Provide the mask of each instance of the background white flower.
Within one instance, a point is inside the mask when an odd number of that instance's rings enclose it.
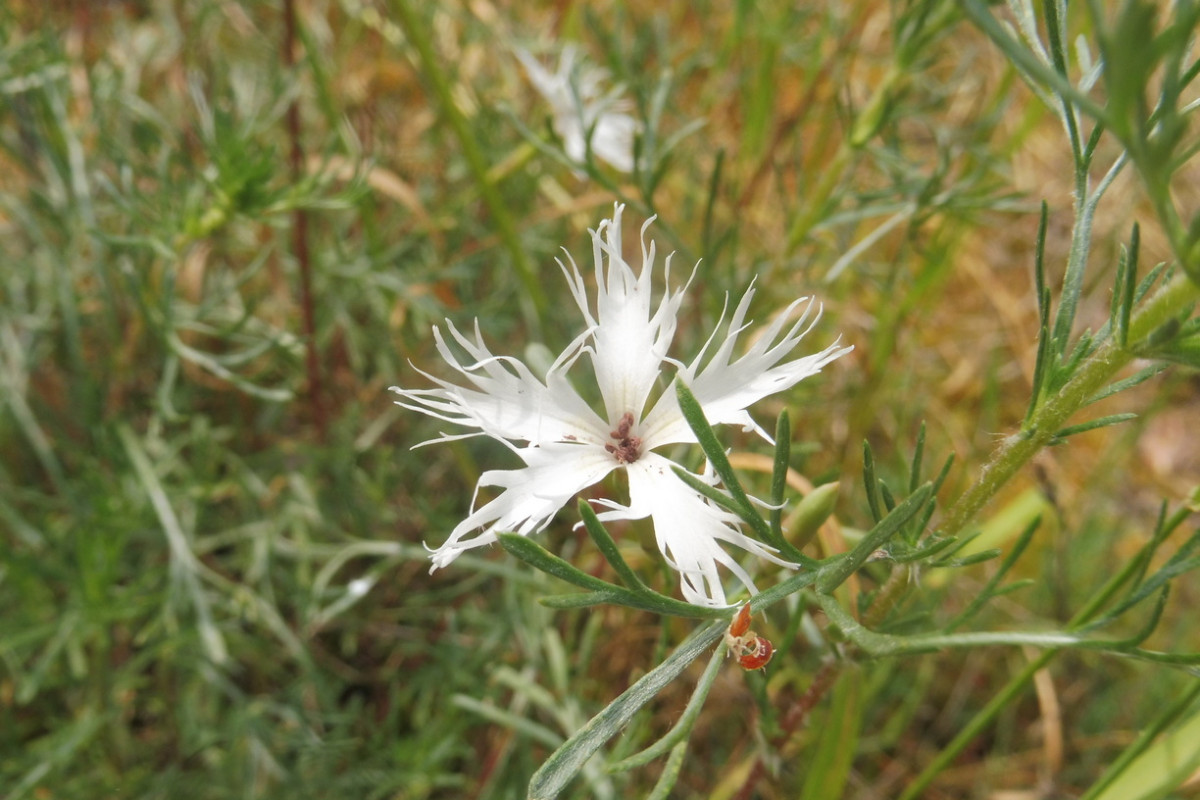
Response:
[[[638,122],[626,112],[631,106],[623,97],[619,86],[605,92],[603,85],[608,76],[605,70],[589,64],[579,57],[576,46],[568,44],[562,49],[557,70],[551,73],[525,49],[517,48],[515,53],[536,89],[544,96],[552,110],[552,127],[562,140],[566,156],[578,164],[586,163],[590,135],[590,148],[595,157],[624,172],[632,172],[634,168],[634,140],[639,127]]]
[[[507,444],[525,464],[519,469],[486,471],[479,479],[471,512],[432,554],[434,569],[447,565],[465,550],[494,542],[500,532],[532,533],[543,529],[572,497],[618,468],[625,471],[629,484],[629,505],[600,499],[602,521],[651,518],[660,551],[680,575],[683,598],[698,605],[725,606],[726,596],[717,565],[723,565],[752,591],[757,591],[748,573],[721,545],[731,544],[777,564],[793,567],[772,548],[741,533],[734,516],[714,505],[674,475],[675,463],[652,451],[666,445],[696,441],[678,406],[673,385],[662,391],[648,413],[643,413],[665,366],[669,365],[694,394],[711,424],[737,424],[766,436],[745,410],[756,400],[787,389],[853,348],[832,345],[814,355],[785,360],[821,315],[810,298],[797,299],[764,330],[741,356],[733,355],[755,289],[748,289],[733,312],[722,338],[715,332],[690,364],[668,357],[684,290],[669,287],[670,256],[663,267],[668,284],[656,306],[651,302],[655,244],[646,240],[647,221],[641,230],[642,266],[637,274],[621,255],[621,204],[592,233],[597,302],[591,307],[583,276],[571,257],[559,262],[587,327],[564,351],[541,380],[519,359],[491,354],[477,326],[470,337],[447,321],[448,333],[467,358],[461,361],[439,328],[433,329],[439,353],[464,381],[461,386],[424,373],[438,388],[416,389],[391,388],[403,398],[397,404],[469,429],[464,434],[442,434],[435,442],[484,434]],[[604,417],[597,414],[567,380],[566,374],[586,353],[604,405]],[[499,495],[476,508],[480,488],[500,488]],[[712,475],[696,476],[714,484]]]

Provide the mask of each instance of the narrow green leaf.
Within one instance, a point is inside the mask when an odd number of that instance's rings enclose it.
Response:
[[[1026,77],[1036,85],[1043,84],[1093,119],[1104,120],[1108,115],[1105,109],[1098,105],[1094,100],[1071,84],[1069,80],[1048,66],[1012,33],[1011,27],[1000,23],[992,14],[985,0],[962,0],[958,5],[970,21],[996,45]]]
[[[1072,234],[1072,250],[1069,257],[1052,329],[1052,353],[1060,356],[1067,351],[1083,287],[1083,279],[1086,266],[1086,238],[1090,233],[1090,216],[1082,211]],[[1085,332],[1059,373],[1068,375],[1072,374],[1078,364],[1091,350],[1091,337]]]
[[[757,512],[746,494],[721,445],[694,396],[682,381],[676,381],[677,398],[683,416],[697,438],[699,444],[728,493],[744,509],[744,514],[740,514],[754,529],[759,538],[769,542],[771,533],[769,525]]]
[[[1129,657],[1153,663],[1169,664],[1175,666],[1195,667],[1200,665],[1200,652],[1179,653],[1155,651],[1139,648],[1135,648],[1121,654]],[[1187,672],[1195,677],[1200,677],[1200,670],[1190,668]]]
[[[1190,515],[1193,511],[1185,504],[1168,517],[1167,512],[1169,503],[1164,499],[1160,505],[1159,512],[1151,539],[1143,545],[1130,563],[1130,584],[1135,587],[1141,584],[1152,560],[1158,549]]]
[[[1134,302],[1134,288],[1136,279],[1140,242],[1140,226],[1135,222],[1133,226],[1129,247],[1125,260],[1127,265],[1124,271],[1124,282],[1120,285],[1121,293],[1121,298],[1116,319],[1116,337],[1119,345],[1123,348],[1127,346],[1129,323]]]
[[[1128,378],[1111,384],[1098,392],[1086,401],[1084,405],[1090,405],[1138,385],[1169,368],[1169,364],[1159,363],[1144,368]]]
[[[880,496],[887,511],[889,513],[896,507],[896,501],[890,489],[885,481],[879,480],[879,486]]]
[[[776,448],[773,469],[770,500],[772,506],[769,519],[771,531],[781,542],[784,538],[782,531],[782,513],[786,489],[790,455],[790,439],[791,435],[790,416],[785,408],[778,417],[775,434]]]
[[[678,780],[687,750],[687,740],[680,742],[673,748],[651,793],[647,796],[647,800],[668,800],[671,792]]]
[[[829,619],[846,637],[871,657],[878,658],[920,653],[952,648],[972,649],[995,646],[1026,646],[1051,649],[1069,647],[1097,650],[1125,649],[1124,641],[1087,638],[1068,631],[989,631],[945,634],[936,633],[901,636],[876,632],[867,628],[856,619],[830,594],[818,593],[815,597],[819,605]]]
[[[1158,549],[1174,531],[1191,513],[1187,506],[1182,507],[1169,517],[1166,515],[1167,503],[1163,500],[1153,536],[1118,572],[1108,579],[1105,583],[1071,619],[1069,625],[1073,630],[1093,621],[1104,607],[1108,604],[1121,588],[1127,584],[1133,587],[1130,594],[1141,584],[1150,563]]]
[[[1060,430],[1054,435],[1053,440],[1063,440],[1070,436],[1089,431],[1121,423],[1136,418],[1138,414],[1128,413],[1107,416],[1076,425],[1066,427]]]
[[[562,735],[545,725],[530,720],[526,715],[498,707],[492,703],[461,694],[454,694],[450,701],[455,707],[476,715],[494,724],[508,729],[543,745],[548,748],[559,746],[562,741]]]
[[[820,592],[829,594],[847,579],[877,550],[901,530],[905,523],[916,514],[929,499],[932,493],[932,485],[927,483],[901,503],[885,518],[878,523],[852,550],[843,557],[822,570],[818,580],[818,588]]]
[[[776,539],[769,530],[761,530],[758,525],[763,524],[762,518],[755,512],[748,513],[745,507],[720,489],[709,485],[692,474],[675,464],[672,468],[677,477],[695,491],[736,516],[753,527],[763,540],[780,550],[782,556],[805,566],[814,566],[818,563],[815,559],[802,553],[784,539]]]
[[[926,539],[925,544],[900,554],[892,553],[892,559],[897,563],[910,563],[923,560],[947,548],[954,546],[958,542],[955,537],[942,538],[935,535]]]
[[[1060,370],[1060,374],[1068,377],[1076,372],[1085,359],[1095,352],[1099,344],[1099,337],[1089,329],[1085,329],[1080,336],[1078,341]]]
[[[932,499],[925,507],[916,521],[914,525],[910,526],[914,540],[919,539],[920,535],[926,530],[933,515],[936,509],[936,499]]]
[[[955,460],[955,456],[952,452],[944,463],[942,468],[937,477],[933,482],[933,486],[932,493],[936,495],[940,490],[944,482],[948,476],[951,468]]]
[[[604,604],[623,605],[622,601],[627,595],[614,591],[593,591],[551,595],[539,597],[537,602],[544,607],[565,610],[590,607]]]
[[[910,480],[908,490],[909,494],[915,492],[919,485],[920,481],[926,434],[926,426],[923,420],[918,435],[913,457],[910,468]]]
[[[873,454],[869,442],[864,439],[863,446],[863,485],[867,495],[867,500],[873,519],[877,523],[881,521],[883,517],[876,491],[877,483]]]
[[[1141,301],[1166,270],[1167,264],[1163,262],[1156,265],[1137,286],[1134,297],[1135,304]]]
[[[943,631],[950,632],[973,617],[989,601],[1000,594],[997,590],[998,586],[1026,549],[1036,531],[1040,527],[1042,519],[1039,513],[1024,529],[995,573],[971,602],[968,607],[944,627]]]
[[[1200,555],[1195,555],[1200,548],[1200,531],[1196,531],[1163,566],[1147,579],[1141,583],[1123,600],[1105,615],[1091,624],[1089,628],[1099,627],[1121,615],[1164,587],[1170,581],[1179,576],[1200,566]]]
[[[561,558],[550,553],[544,548],[526,536],[513,533],[500,533],[497,538],[506,551],[537,569],[579,587],[599,591],[622,591],[620,587],[586,573]]]
[[[644,583],[629,566],[620,553],[618,547],[599,519],[589,503],[581,498],[578,503],[578,508],[586,530],[589,534],[598,548],[626,586],[631,590],[640,591],[650,591]]]
[[[967,549],[969,545],[975,543],[982,538],[985,529],[981,528],[970,533],[949,539],[951,543],[948,550],[943,557],[948,558]]]
[[[1129,637],[1107,643],[1106,646],[1116,649],[1122,649],[1139,645],[1147,639],[1156,629],[1166,605],[1169,594],[1169,585],[1163,585],[1159,591],[1150,615],[1140,629]]]
[[[699,629],[659,665],[644,676],[595,716],[551,755],[532,777],[528,791],[529,800],[549,800],[558,796],[591,757],[626,725],[640,709],[652,700],[699,656],[721,638],[727,626],[723,620]]]
[[[998,548],[994,548],[974,553],[963,558],[951,559],[947,559],[933,562],[930,566],[938,568],[956,568],[969,566],[991,560],[1001,555],[1002,551]]]
[[[760,592],[751,599],[751,607],[753,612],[757,612],[814,584],[825,569],[831,569],[833,565],[844,559],[844,554],[822,562],[822,566],[816,569],[806,569],[779,583]]]
[[[1048,370],[1050,361],[1049,356],[1050,346],[1049,329],[1044,324],[1039,330],[1039,338],[1035,361],[1030,402],[1025,417],[1025,423],[1028,424],[1041,404],[1043,386],[1047,384],[1045,377]]]
[[[1103,120],[1096,120],[1095,124],[1083,150],[1083,157],[1084,163],[1090,164],[1093,157],[1107,129]]]
[[[590,591],[577,594],[558,595],[541,599],[544,606],[560,608],[574,608],[607,603],[651,611],[660,614],[693,618],[707,618],[728,616],[730,610],[698,606],[660,594],[643,586],[642,590],[631,590],[592,576],[551,553],[527,537],[511,533],[498,534],[500,543],[506,551],[541,571]]]
[[[1063,25],[1064,21],[1060,17],[1058,3],[1053,1],[1043,3],[1043,5],[1049,50],[1056,72],[1065,78],[1068,74],[1067,57],[1067,39]]]
[[[727,651],[725,645],[719,645],[715,650],[689,701],[682,714],[670,731],[657,741],[642,751],[607,767],[608,771],[613,773],[627,771],[650,763],[678,745],[685,744],[689,736],[722,665],[726,662]]]
[[[1117,267],[1110,299],[1110,318],[1106,329],[1113,332],[1119,344],[1124,347],[1124,343],[1120,339],[1120,323],[1121,305],[1125,296],[1125,286],[1127,282],[1128,264],[1128,250],[1122,243],[1118,257]]]
[[[125,423],[117,427],[117,434],[140,482],[158,518],[168,545],[171,558],[171,574],[181,582],[192,602],[197,616],[197,626],[205,653],[215,664],[224,664],[229,657],[229,651],[220,627],[213,616],[211,602],[201,583],[201,577],[207,569],[192,549],[192,543],[161,482],[150,458],[133,432]]]
[[[1033,579],[1021,579],[997,588],[993,593],[991,597],[997,598],[1020,590],[1036,584],[1038,582]]]
[[[1080,227],[1085,221],[1082,214],[1072,237],[1072,252],[1068,259],[1067,268],[1063,278],[1058,307],[1052,327],[1052,352],[1059,356],[1066,352],[1083,286],[1083,275],[1087,261],[1075,251],[1080,235]],[[1084,351],[1078,346],[1076,350],[1077,356]]]
[[[716,237],[713,229],[714,211],[720,189],[723,166],[725,158],[725,149],[722,147],[717,150],[714,166],[710,176],[703,220],[703,238],[704,250],[702,251],[709,260],[714,259]]]
[[[864,715],[863,700],[864,690],[861,670],[852,665],[842,670],[833,688],[831,702],[823,724],[819,729],[816,749],[809,761],[799,800],[824,800],[843,797],[855,756]]]
[[[1101,777],[1083,796],[1080,800],[1147,800],[1164,796],[1177,787],[1200,765],[1200,711],[1193,709],[1186,722],[1165,736],[1159,737],[1200,698],[1200,680],[1194,680],[1186,690],[1167,705],[1124,751],[1115,758]]]
[[[1049,290],[1045,278],[1045,247],[1048,224],[1048,204],[1043,200],[1040,207],[1039,223],[1035,243],[1035,261],[1034,265],[1035,283],[1039,314],[1040,325],[1048,331],[1050,323],[1051,310]]]

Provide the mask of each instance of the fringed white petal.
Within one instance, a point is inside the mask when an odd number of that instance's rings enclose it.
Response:
[[[634,145],[640,126],[636,119],[627,114],[608,111],[598,116],[587,128],[592,131],[591,146],[595,156],[621,172],[630,173],[635,170]]]
[[[472,360],[465,364],[460,362],[438,328],[433,328],[439,354],[471,385],[463,387],[421,372],[440,387],[436,389],[390,388],[403,398],[398,404],[465,427],[477,429],[480,434],[499,439],[543,444],[559,441],[575,441],[601,444],[607,440],[608,425],[585,402],[562,374],[578,355],[581,345],[580,339],[566,350],[550,370],[545,383],[538,379],[523,362],[515,358],[493,355],[485,345],[477,323],[473,341],[448,322],[448,328],[455,341]]]
[[[851,351],[853,347],[842,347],[836,342],[820,352],[782,363],[820,318],[821,311],[810,298],[800,298],[788,306],[753,342],[745,354],[734,360],[733,353],[740,334],[749,327],[745,317],[754,292],[752,287],[745,294],[731,317],[726,336],[705,364],[706,345],[699,356],[678,373],[677,379],[685,382],[703,409],[710,424],[736,424],[756,432],[769,441],[771,437],[745,412],[749,406],[765,397],[787,390],[805,378],[817,373],[828,363]],[[669,443],[694,442],[695,437],[681,415],[673,386],[660,397],[640,428],[647,447],[658,447]],[[803,305],[804,310],[784,334],[780,335],[795,310]]]
[[[569,159],[579,164],[585,163],[590,139],[591,150],[595,157],[624,172],[632,172],[634,168],[634,140],[640,124],[625,111],[631,106],[623,97],[619,86],[606,91],[603,87],[609,77],[604,70],[590,65],[579,58],[577,48],[571,44],[562,48],[558,69],[553,74],[525,50],[517,47],[515,54],[524,67],[534,86],[551,107],[553,128],[562,141],[564,150]]]
[[[622,255],[621,217],[624,206],[616,203],[612,218],[604,220],[592,234],[595,281],[597,287],[596,310],[593,317],[581,273],[568,255],[570,268],[559,262],[591,334],[592,344],[586,348],[591,358],[610,424],[615,424],[626,412],[640,417],[650,393],[660,375],[675,333],[678,310],[682,301],[683,289],[672,293],[669,287],[670,257],[664,262],[665,290],[656,308],[652,303],[654,266],[656,251],[653,241],[647,241],[646,231],[653,218],[644,224],[641,231],[642,265],[636,273]]]
[[[681,481],[673,472],[674,463],[656,454],[649,453],[627,467],[631,503],[626,507],[605,503],[609,510],[598,515],[601,520],[651,518],[658,546],[669,565],[680,573],[680,588],[684,599],[693,604],[722,608],[728,605],[718,566],[725,566],[753,595],[757,590],[749,574],[721,545],[729,544],[785,567],[798,566],[778,557],[774,549],[747,536],[737,529],[738,518],[711,503]]]
[[[695,360],[686,366],[668,356],[685,287],[671,292],[668,258],[664,264],[666,287],[656,304],[653,299],[654,244],[646,239],[648,220],[641,230],[642,267],[636,272],[622,254],[620,205],[592,233],[596,302],[592,306],[584,277],[569,254],[559,263],[584,320],[584,331],[559,355],[543,380],[519,359],[492,354],[484,342],[477,323],[471,337],[448,324],[449,338],[434,328],[437,351],[461,377],[463,386],[428,375],[435,389],[395,388],[401,405],[466,429],[465,433],[443,434],[435,442],[483,434],[505,443],[526,463],[521,469],[485,471],[475,490],[499,489],[499,493],[473,510],[432,554],[434,568],[445,566],[465,550],[491,543],[504,531],[526,535],[541,530],[574,495],[623,465],[629,477],[630,505],[600,499],[601,520],[651,518],[659,548],[670,565],[680,573],[681,591],[688,603],[720,608],[727,604],[720,566],[754,593],[752,577],[724,547],[730,544],[758,558],[794,569],[770,547],[740,532],[737,519],[690,488],[672,472],[673,463],[650,450],[661,445],[695,440],[679,410],[673,388],[668,388],[646,417],[641,414],[667,363],[677,368],[677,379],[688,383],[711,423],[738,424],[766,436],[745,410],[757,400],[790,387],[852,349],[835,344],[816,354],[787,360],[819,315],[811,301],[797,300],[763,330],[741,357],[734,356],[754,291],[748,290],[731,314],[723,336],[714,333]],[[566,373],[586,352],[605,406],[605,418],[593,411],[567,380]],[[561,77],[526,66],[536,84],[549,86]],[[708,470],[701,478],[711,484],[715,479]]]
[[[602,447],[567,443],[556,443],[538,447],[523,448],[517,451],[527,466],[513,470],[495,470],[484,472],[477,483],[476,494],[484,487],[497,487],[503,490],[496,497],[473,511],[454,528],[446,542],[432,551],[433,570],[445,566],[466,550],[496,542],[498,533],[511,532],[526,535],[542,530],[566,503],[581,490],[599,481],[618,464]]]

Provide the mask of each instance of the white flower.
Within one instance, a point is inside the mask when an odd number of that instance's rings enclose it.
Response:
[[[595,156],[623,172],[632,172],[634,168],[634,139],[639,126],[636,120],[625,112],[630,104],[621,98],[620,86],[606,92],[601,89],[608,73],[579,59],[575,45],[566,45],[562,50],[557,71],[552,74],[525,50],[519,48],[514,51],[533,84],[552,107],[552,127],[562,140],[567,157],[580,165],[586,163],[590,136],[590,150]]]
[[[721,545],[733,545],[777,564],[795,568],[772,548],[741,533],[734,516],[716,506],[678,478],[672,461],[653,451],[669,445],[696,441],[680,410],[673,384],[662,391],[646,413],[650,397],[666,365],[689,387],[712,424],[737,424],[766,436],[745,410],[757,400],[789,388],[852,348],[833,345],[813,355],[785,360],[821,314],[808,297],[796,300],[752,341],[744,355],[733,354],[755,290],[748,289],[734,310],[723,337],[714,333],[690,364],[667,357],[684,291],[667,289],[656,305],[651,300],[655,245],[645,241],[649,220],[642,226],[642,266],[637,274],[621,255],[621,204],[592,233],[597,298],[593,311],[583,277],[570,255],[560,265],[587,326],[540,379],[519,359],[493,354],[484,343],[477,323],[472,337],[446,322],[450,336],[467,358],[461,360],[438,327],[434,329],[437,350],[464,381],[461,385],[427,375],[439,388],[415,389],[391,388],[403,398],[397,404],[469,429],[465,434],[443,434],[432,442],[484,435],[506,443],[525,464],[518,469],[484,471],[476,488],[497,487],[500,494],[472,511],[432,553],[433,569],[447,565],[465,550],[494,542],[500,532],[532,533],[542,530],[571,498],[618,468],[628,475],[629,505],[600,499],[602,521],[651,518],[659,549],[681,577],[681,591],[686,601],[703,606],[726,606],[726,596],[717,565],[723,565],[752,591],[756,591],[749,574]],[[586,353],[605,408],[599,416],[568,381],[567,374]],[[793,311],[803,307],[799,319],[789,324]],[[714,476],[696,476],[713,485]],[[670,256],[663,268],[669,280]]]

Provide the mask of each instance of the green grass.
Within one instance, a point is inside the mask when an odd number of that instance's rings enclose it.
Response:
[[[862,476],[863,441],[870,442],[877,476],[904,499],[917,432],[926,424],[923,481],[954,454],[930,531],[953,523],[1007,552],[1036,513],[1042,523],[1004,580],[1030,583],[991,602],[962,631],[1062,630],[1153,535],[1162,501],[1175,514],[1200,479],[1194,456],[1157,472],[1149,455],[1173,442],[1165,420],[1196,411],[1194,283],[1157,316],[1134,314],[1126,357],[1162,359],[1178,366],[1069,420],[1137,411],[1137,421],[1078,434],[1014,464],[1013,477],[991,486],[980,475],[1003,437],[1022,429],[1034,383],[1071,389],[1070,345],[1108,321],[1120,250],[1140,223],[1139,279],[1158,261],[1198,274],[1191,219],[1194,137],[1184,111],[1152,131],[1129,95],[1170,90],[1170,42],[1147,68],[1121,36],[1166,25],[1073,11],[1064,24],[1143,81],[1097,85],[1086,97],[1111,107],[1113,129],[1083,172],[1094,186],[1123,147],[1132,161],[1095,211],[1090,251],[1071,241],[1079,167],[1063,125],[1013,72],[1014,53],[951,2],[819,4],[569,4],[558,6],[341,2],[106,2],[68,8],[16,0],[0,26],[0,798],[516,798],[558,746],[704,624],[616,607],[552,611],[537,601],[566,587],[497,548],[476,551],[430,576],[427,554],[466,513],[479,472],[512,464],[504,447],[477,439],[410,451],[447,426],[392,406],[388,385],[426,386],[414,366],[441,376],[430,325],[478,318],[495,351],[524,357],[529,343],[557,351],[578,333],[578,318],[555,260],[563,246],[590,270],[587,232],[621,199],[636,222],[653,213],[659,250],[674,251],[677,282],[702,258],[681,317],[677,353],[695,353],[731,297],[758,275],[757,320],[802,294],[818,294],[826,309],[814,343],[841,336],[857,350],[755,415],[766,425],[786,406],[793,422],[791,467],[814,483],[842,482],[836,516],[808,552],[825,557],[875,525]],[[816,592],[797,594],[757,623],[780,649],[766,674],[721,668],[696,719],[671,798],[986,797],[1003,790],[1100,797],[1110,763],[1143,797],[1190,796],[1180,786],[1200,762],[1187,731],[1196,729],[1196,668],[1077,648],[1046,657],[1045,672],[1017,681],[1039,652],[1013,645],[877,658],[834,644]],[[572,173],[510,45],[550,45],[571,39],[624,85],[645,128],[638,174]],[[927,567],[893,593],[888,561],[869,563],[834,595],[885,635],[935,631],[972,603],[1001,561],[953,569]],[[703,669],[698,661],[643,709],[563,797],[649,797],[667,761],[612,775],[603,766],[639,752],[675,725]],[[1057,365],[1039,373],[1035,256],[1041,201],[1048,203],[1043,266],[1055,307],[1078,300]],[[1181,567],[1147,648],[1182,653],[1197,651],[1195,576]],[[536,541],[588,573],[613,578],[570,508]],[[646,527],[614,530],[625,558],[655,590],[678,594]],[[1096,634],[1132,637],[1149,618],[1152,598]],[[1184,518],[1146,571],[1151,576],[1196,530]],[[755,437],[719,430],[733,453],[768,453]],[[958,499],[983,483],[987,503],[954,516]],[[295,65],[283,56],[286,16],[296,12]],[[749,490],[768,496],[770,472],[743,471]],[[960,750],[946,746],[974,720],[979,729]],[[1185,64],[1179,107],[1195,96]],[[1186,8],[1174,18],[1183,34],[1196,28]],[[1076,291],[1063,273],[1086,262]]]

